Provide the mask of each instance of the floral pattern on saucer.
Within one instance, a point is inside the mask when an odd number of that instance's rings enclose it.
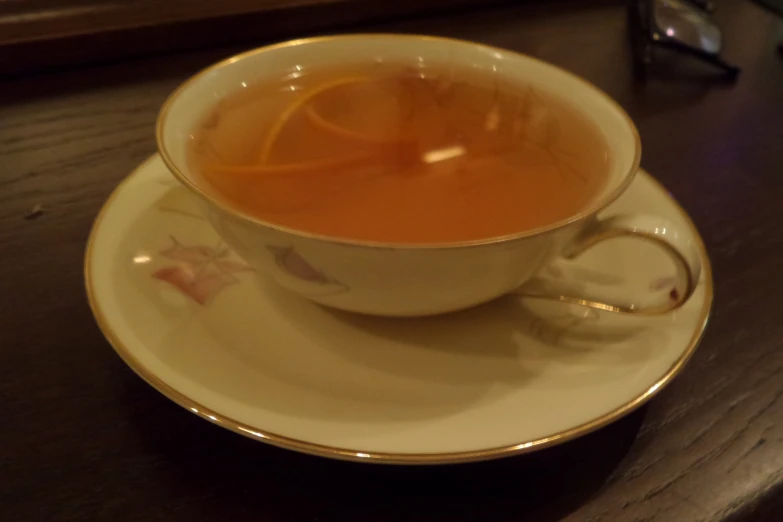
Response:
[[[88,298],[99,325],[123,359],[151,385],[201,418],[256,440],[317,455],[359,461],[426,464],[466,462],[533,451],[588,432],[629,412],[662,390],[689,360],[704,330],[712,301],[712,273],[698,233],[670,195],[642,171],[624,195],[611,205],[614,212],[642,211],[659,213],[684,227],[696,239],[703,257],[702,277],[692,298],[678,311],[657,318],[621,316],[552,301],[507,297],[455,314],[405,320],[358,315],[320,307],[269,281],[255,281],[256,275],[220,240],[186,190],[169,182],[170,175],[157,155],[128,178],[102,210],[91,233],[85,260]],[[617,241],[576,260],[563,275],[578,271],[591,283],[617,290],[668,291],[672,282],[661,269],[662,252],[653,257],[633,241]],[[306,249],[282,241],[267,249],[269,260],[286,284],[314,292],[341,291],[337,269],[313,264]],[[556,279],[558,266],[544,274]]]
[[[219,293],[225,288],[239,282],[237,274],[254,271],[248,265],[231,259],[231,253],[221,242],[215,247],[203,245],[186,245],[178,241],[175,236],[170,236],[173,243],[169,248],[159,251],[161,255],[175,262],[175,263],[152,272],[152,277],[171,285],[200,305],[206,305]]]

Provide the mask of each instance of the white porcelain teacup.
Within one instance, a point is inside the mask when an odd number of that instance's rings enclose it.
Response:
[[[324,305],[362,313],[395,316],[424,316],[467,308],[512,292],[556,299],[612,311],[658,314],[680,307],[691,295],[701,273],[698,249],[677,228],[660,217],[631,215],[598,218],[597,214],[625,191],[639,166],[641,147],[637,131],[626,113],[604,93],[578,77],[547,63],[513,52],[459,40],[405,35],[352,35],[299,40],[257,49],[220,62],[186,81],[164,104],[157,123],[157,138],[160,155],[176,178],[198,195],[213,226],[231,247],[262,273],[268,274],[283,286]],[[424,245],[386,244],[319,236],[262,221],[232,208],[195,180],[187,161],[188,143],[194,129],[218,101],[242,88],[246,84],[280,77],[292,67],[365,62],[380,59],[391,61],[455,62],[466,67],[491,70],[515,82],[524,82],[575,104],[595,122],[612,150],[606,186],[586,209],[568,219],[514,235],[470,242]],[[636,236],[653,242],[669,254],[676,268],[672,291],[653,294],[637,303],[601,294],[600,290],[587,291],[566,281],[554,282],[535,277],[558,257],[572,258],[600,241],[621,236]]]

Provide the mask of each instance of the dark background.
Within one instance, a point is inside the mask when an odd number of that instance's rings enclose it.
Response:
[[[68,520],[473,521],[688,521],[783,520],[783,274],[783,153],[783,62],[774,50],[783,32],[780,19],[745,1],[724,0],[715,15],[725,32],[725,57],[744,68],[737,84],[723,82],[708,68],[679,56],[661,56],[646,83],[633,80],[624,3],[521,3],[502,7],[438,12],[349,25],[351,30],[416,32],[454,36],[514,49],[553,62],[590,80],[620,102],[638,124],[644,146],[642,165],[667,186],[700,228],[713,263],[716,297],[711,322],[700,348],[682,374],[643,409],[591,435],[533,454],[486,463],[428,468],[383,467],[335,462],[269,447],[215,427],[174,405],[140,380],[116,356],[95,325],[84,297],[82,267],[85,243],[93,218],[115,185],[155,150],[153,126],[159,104],[178,83],[199,69],[241,49],[221,48],[119,61],[105,52],[102,64],[79,68],[59,63],[59,71],[17,73],[0,82],[0,359],[0,521]],[[253,45],[272,39],[260,28],[251,34]],[[287,27],[286,34],[306,34],[327,29]],[[36,219],[24,218],[39,203],[46,209]]]

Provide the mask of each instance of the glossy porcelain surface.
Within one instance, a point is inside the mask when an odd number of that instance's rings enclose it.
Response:
[[[299,40],[252,51],[221,62],[185,82],[165,103],[158,121],[157,144],[167,166],[182,183],[203,199],[209,220],[227,243],[256,269],[270,275],[282,285],[320,303],[350,311],[393,316],[422,316],[463,309],[515,290],[558,257],[595,214],[623,192],[637,170],[642,149],[634,125],[622,109],[604,93],[573,74],[536,59],[508,51],[464,41],[441,38],[398,35],[352,35]],[[288,229],[241,214],[195,180],[187,161],[188,144],[194,129],[216,103],[228,95],[265,79],[279,78],[294,71],[331,64],[368,63],[379,61],[425,64],[451,64],[493,73],[503,80],[573,103],[597,124],[611,150],[606,186],[590,206],[578,215],[536,230],[523,231],[512,236],[463,243],[420,245],[379,244],[319,236]],[[552,157],[562,153],[552,141]],[[544,107],[539,116],[553,118]]]
[[[116,190],[95,222],[85,260],[87,291],[98,323],[120,356],[142,377],[174,401],[211,422],[253,438],[300,451],[338,458],[395,463],[436,463],[469,461],[511,455],[560,442],[598,428],[643,403],[672,379],[694,351],[705,327],[712,300],[712,279],[702,243],[686,214],[651,177],[641,171],[624,195],[605,211],[644,211],[661,215],[689,232],[703,255],[702,277],[692,298],[677,312],[653,318],[622,316],[554,302],[506,297],[466,311],[429,318],[397,319],[363,316],[322,307],[263,278],[229,249],[200,213],[198,200],[172,177],[158,156],[149,159]],[[661,290],[671,285],[672,267],[659,250],[641,241],[621,240],[606,242],[573,262],[553,265],[546,273],[555,280],[568,277],[603,286],[623,294]],[[306,254],[285,245],[269,253],[294,273],[309,273]],[[325,278],[318,283],[324,292],[341,290],[339,278]]]

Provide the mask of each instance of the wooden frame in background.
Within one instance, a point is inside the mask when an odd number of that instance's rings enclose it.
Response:
[[[0,74],[11,74],[55,67],[114,60],[166,51],[191,49],[253,41],[265,41],[314,32],[333,32],[353,24],[407,16],[503,3],[503,0],[0,0]]]

